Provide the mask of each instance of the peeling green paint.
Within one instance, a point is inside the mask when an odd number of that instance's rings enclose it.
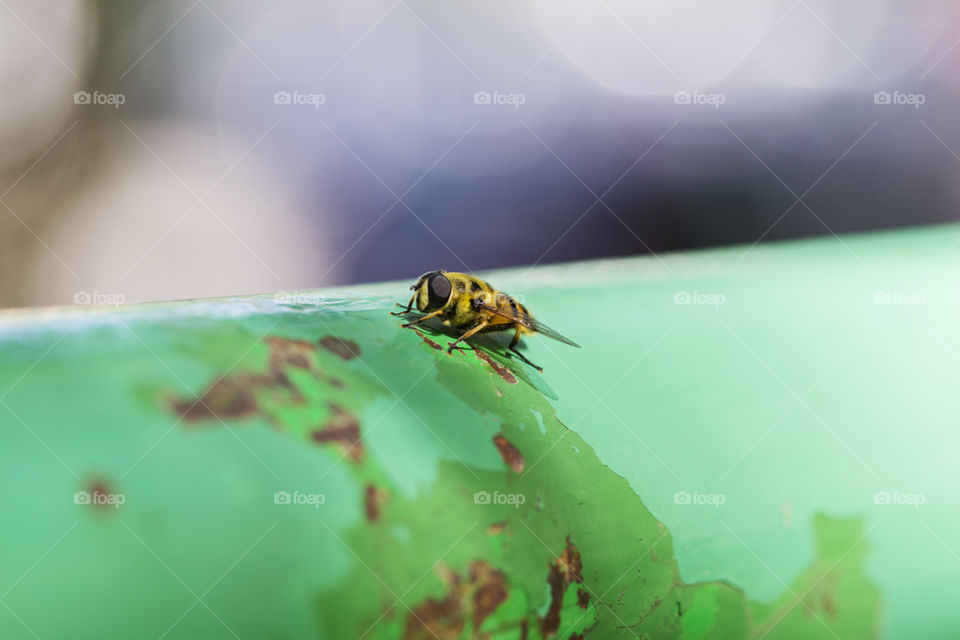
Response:
[[[662,353],[642,362],[600,404],[576,382],[583,377],[609,386],[667,327],[635,311],[646,336],[628,351],[614,332],[591,339],[588,310],[564,312],[564,304],[586,309],[588,300],[615,307],[624,294],[668,298],[675,287],[643,278],[612,281],[606,290],[567,277],[561,303],[544,283],[528,286],[531,307],[571,336],[565,321],[583,325],[585,349],[560,360],[558,346],[530,341],[543,377],[489,346],[484,359],[468,348],[450,355],[431,346],[450,340],[441,334],[404,330],[387,313],[394,301],[389,286],[328,297],[322,305],[282,305],[258,298],[159,305],[8,324],[0,336],[0,376],[5,505],[11,524],[0,531],[0,588],[11,586],[0,609],[0,638],[33,637],[21,620],[41,637],[105,638],[121,623],[130,637],[233,637],[224,624],[247,637],[400,638],[412,634],[411,609],[444,602],[453,637],[540,638],[553,600],[549,575],[569,539],[582,560],[582,582],[570,582],[558,603],[557,638],[706,638],[881,637],[905,637],[904,628],[953,630],[944,615],[909,617],[904,594],[891,587],[903,548],[923,567],[951,561],[934,537],[924,546],[903,533],[899,549],[876,534],[906,513],[836,505],[846,488],[816,485],[816,469],[791,469],[805,480],[786,509],[765,494],[774,480],[754,474],[753,503],[729,499],[722,511],[682,509],[661,499],[679,488],[627,429],[632,429],[677,467],[686,454],[719,476],[731,462],[704,454],[738,433],[717,410],[746,385],[768,400],[781,397],[775,382],[747,350],[733,358],[734,341],[720,344],[705,309],[692,309]],[[792,375],[820,373],[815,356],[837,355],[793,351],[757,328],[756,310],[723,316],[732,329],[759,342],[758,349]],[[778,285],[802,291],[791,261],[821,269],[838,254],[815,246],[783,248]],[[810,462],[806,439],[773,431],[766,457],[799,449],[791,464]],[[904,247],[881,239],[850,242],[872,265]],[[118,509],[73,503],[75,491],[124,494]],[[725,287],[746,297],[758,269],[748,258]],[[274,493],[324,494],[323,504],[276,504]],[[499,603],[474,628],[474,594],[487,585],[486,601]],[[833,380],[831,390],[813,393],[808,401],[819,412],[835,399],[843,380]],[[782,407],[743,400],[730,411],[775,414]],[[734,372],[727,381],[707,375],[719,353]],[[834,427],[845,440],[860,432],[856,413]],[[754,587],[770,562],[783,580],[761,590]],[[474,571],[502,573],[504,600],[489,580],[473,579]],[[853,299],[854,285],[834,281],[834,303]],[[522,469],[494,443],[499,435],[522,455]],[[450,587],[461,584],[462,627]],[[703,443],[681,432],[689,423],[705,433]],[[788,572],[771,559],[780,550],[796,570]],[[939,531],[944,521],[935,509],[922,513]],[[885,321],[909,326],[902,309]],[[721,524],[737,530],[722,545]],[[195,394],[210,400],[205,409],[195,408]],[[711,286],[708,275],[687,288]],[[809,538],[809,558],[797,550]],[[940,244],[917,242],[927,253]],[[618,363],[614,371],[591,362]]]
[[[509,597],[494,610],[479,629],[454,624],[455,637],[521,638],[524,624],[530,637],[540,637],[544,611],[551,607],[547,568],[561,556],[568,535],[583,559],[584,608],[578,602],[579,582],[563,592],[556,637],[683,637],[689,624],[677,612],[690,588],[679,579],[669,531],[653,517],[624,480],[602,465],[581,438],[561,423],[554,411],[528,373],[494,351],[488,355],[513,371],[519,382],[512,383],[469,350],[451,355],[433,349],[378,310],[354,312],[342,320],[327,313],[309,328],[272,326],[269,334],[259,337],[237,365],[210,371],[203,382],[194,372],[190,390],[160,382],[149,391],[140,380],[127,400],[133,425],[149,413],[153,425],[166,423],[176,439],[195,452],[165,474],[176,477],[191,460],[216,469],[221,447],[234,447],[229,431],[253,448],[244,434],[283,449],[306,451],[314,480],[278,489],[327,494],[323,506],[292,516],[309,531],[322,562],[306,598],[314,603],[315,636],[392,638],[429,636],[411,630],[411,610],[445,594],[444,573],[467,573],[472,563],[483,562],[505,575]],[[130,495],[127,505],[90,526],[121,531],[128,517],[138,523],[130,528],[146,536],[185,524],[172,519],[185,509],[154,503],[160,488],[128,483],[121,468],[97,468]],[[751,630],[715,614],[720,602],[725,613],[745,598],[729,586],[696,587],[690,633],[750,638]],[[363,356],[349,359],[316,345],[332,336],[357,343]],[[511,470],[492,439],[499,434],[524,457],[522,472]],[[876,615],[849,619],[849,629],[868,636]],[[845,585],[862,583],[859,564],[840,567]],[[78,377],[71,410],[80,408],[91,386]],[[128,343],[124,359],[141,367],[151,360]],[[247,331],[224,347],[241,353],[256,331]],[[839,588],[832,596],[842,611],[848,599],[863,601],[863,597]],[[370,519],[364,496],[368,487],[376,496],[378,516]],[[775,614],[753,604],[753,619],[761,623]],[[519,425],[533,411],[540,429],[521,429]],[[366,328],[377,323],[384,340],[370,341]],[[131,330],[151,335],[156,328],[137,322]],[[113,340],[112,330],[91,328],[89,332]],[[271,504],[281,527],[289,514]],[[97,517],[80,510],[72,516],[82,522]],[[789,618],[782,625],[788,631],[805,620]],[[357,425],[355,438],[343,425]],[[119,407],[101,413],[108,420]],[[442,634],[445,622],[433,621]],[[194,393],[206,401],[200,409]],[[748,633],[730,636],[731,628]]]

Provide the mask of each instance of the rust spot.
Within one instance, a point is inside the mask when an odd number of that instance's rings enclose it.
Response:
[[[475,349],[475,352],[479,358],[486,362],[495,372],[509,384],[516,384],[517,380],[513,373],[509,369],[498,362],[485,352],[479,349]]]
[[[274,336],[270,336],[265,339],[270,351],[270,367],[271,373],[276,374],[288,366],[308,370],[312,368],[312,354],[316,351],[311,343],[305,341],[290,339]]]
[[[111,493],[106,485],[103,481],[97,481],[90,487],[90,492],[93,497],[95,502],[100,498],[104,498]]]
[[[504,574],[494,569],[484,561],[478,561],[471,564],[470,570],[471,574],[471,583],[477,585],[472,597],[473,605],[473,619],[474,629],[479,629],[485,619],[492,613],[507,599],[508,595]]]
[[[256,385],[255,378],[251,376],[240,375],[233,377],[223,378],[215,382],[210,386],[197,398],[190,400],[171,400],[171,407],[188,422],[210,419],[216,417],[242,417],[254,413],[257,409],[257,404],[253,392]]]
[[[557,558],[555,563],[561,571],[566,585],[568,585],[573,582],[582,583],[582,562],[580,552],[571,541],[568,535],[565,541],[565,548],[560,557]]]
[[[104,510],[117,508],[125,502],[125,497],[115,492],[106,480],[97,478],[90,481],[85,491],[82,491],[75,496],[75,502],[78,504],[87,504],[99,510]]]
[[[487,527],[487,531],[488,535],[497,535],[504,532],[507,523],[507,519],[503,521],[497,522],[491,524]]]
[[[468,637],[481,637],[475,632],[483,623],[508,597],[508,589],[505,575],[484,561],[475,561],[470,564],[465,576],[448,569],[440,572],[447,588],[443,599],[429,598],[413,609],[406,622],[403,636],[403,640],[455,640],[462,637],[468,623],[472,623],[473,631]],[[522,637],[526,638],[525,627],[521,623]]]
[[[548,610],[541,622],[541,631],[544,637],[549,637],[556,633],[559,627],[562,602],[566,589],[573,583],[582,583],[582,565],[579,551],[567,535],[564,551],[549,564],[547,581],[549,586],[551,596]]]
[[[96,517],[108,517],[107,514],[116,510],[125,503],[126,497],[122,494],[114,492],[108,481],[96,476],[84,482],[81,489],[74,494],[74,503],[84,508],[92,509],[99,515]]]
[[[345,386],[342,381],[317,369],[313,360],[316,349],[310,342],[273,336],[264,339],[269,351],[269,362],[267,371],[260,373],[242,372],[222,377],[213,382],[197,397],[171,399],[168,404],[187,422],[194,422],[203,420],[246,417],[259,411],[256,396],[257,390],[278,390],[293,393],[293,402],[303,402],[304,398],[291,381],[287,373],[291,368],[309,371],[318,379],[338,388]]]
[[[364,456],[364,447],[360,437],[360,425],[355,416],[338,405],[330,403],[329,407],[333,414],[322,429],[314,430],[311,434],[312,439],[319,444],[334,443],[340,446],[353,463],[361,463]]]
[[[560,613],[565,586],[563,584],[562,576],[554,563],[551,563],[548,574],[548,581],[550,592],[550,604],[547,612],[541,622],[541,630],[545,638],[555,634],[559,627],[560,621]]]
[[[504,461],[513,471],[519,474],[523,472],[524,466],[524,459],[522,454],[513,444],[502,435],[497,435],[493,437],[493,441]]]
[[[447,593],[443,599],[429,598],[413,609],[407,619],[403,636],[404,640],[426,640],[430,638],[438,638],[442,640],[452,640],[459,637],[465,625],[463,594],[464,589],[460,575],[448,570],[439,572],[447,585]]]
[[[360,356],[361,350],[355,341],[343,339],[332,335],[323,338],[319,340],[319,344],[326,349],[335,354],[344,360],[350,360]]]
[[[460,602],[449,597],[443,600],[429,599],[413,610],[412,614],[408,617],[403,636],[404,640],[427,640],[431,638],[437,638],[441,640],[453,640],[459,637],[465,623]]]
[[[436,350],[442,350],[443,348],[441,345],[428,337],[418,329],[414,327],[413,329],[418,336],[428,345],[432,348]]]
[[[830,571],[819,590],[820,606],[826,615],[833,617],[837,614],[836,604],[834,595],[836,586],[836,575]]]
[[[837,612],[835,603],[832,594],[825,592],[821,598],[821,604],[822,608],[827,615],[831,616],[835,616]]]
[[[577,596],[577,603],[579,607],[583,609],[587,609],[590,600],[590,596],[588,592],[583,589],[578,589]]]
[[[380,517],[381,508],[389,498],[389,494],[386,490],[378,488],[372,484],[368,484],[365,489],[365,496],[364,503],[366,516],[369,522],[377,522]]]

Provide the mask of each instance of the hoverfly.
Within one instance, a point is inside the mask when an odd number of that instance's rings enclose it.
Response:
[[[449,347],[446,352],[451,353],[458,343],[480,333],[514,330],[515,334],[508,349],[529,365],[542,372],[542,368],[529,361],[517,348],[521,335],[538,333],[575,347],[581,346],[533,318],[526,307],[507,294],[496,290],[486,282],[469,274],[441,271],[424,273],[410,288],[414,293],[404,311],[392,315],[409,314],[415,303],[417,310],[426,314],[401,326],[409,327],[433,318],[439,318],[444,325],[463,332]]]

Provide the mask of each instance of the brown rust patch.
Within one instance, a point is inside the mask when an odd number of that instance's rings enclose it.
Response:
[[[436,350],[443,350],[443,348],[440,344],[426,336],[423,332],[416,328],[412,327],[415,332],[427,345]]]
[[[550,604],[547,612],[541,622],[541,630],[545,638],[555,634],[559,627],[563,595],[565,588],[561,575],[555,564],[551,563],[548,574],[548,581],[550,593]]]
[[[253,391],[257,385],[256,376],[239,375],[233,377],[221,378],[208,387],[200,396],[191,400],[171,400],[171,407],[186,421],[191,422],[211,419],[216,417],[225,418],[243,417],[257,412],[257,405]]]
[[[443,600],[429,599],[414,609],[408,618],[405,626],[403,640],[428,640],[433,637],[442,640],[454,640],[459,637],[465,623],[460,602],[449,597]]]
[[[379,520],[382,506],[386,503],[389,498],[389,494],[385,489],[379,488],[372,484],[368,484],[365,489],[364,507],[367,519],[371,522],[376,522]]]
[[[508,597],[508,588],[505,575],[485,561],[473,561],[464,575],[444,568],[439,572],[446,585],[446,593],[442,599],[428,598],[412,610],[406,621],[403,640],[454,640],[462,637],[469,622],[472,626],[471,638],[478,637],[477,631],[483,623]]]
[[[319,340],[319,345],[345,360],[349,360],[361,356],[361,351],[356,342],[330,335]]]
[[[504,461],[514,472],[519,474],[523,472],[524,468],[524,458],[520,451],[508,440],[502,435],[497,435],[493,437],[493,441]]]
[[[94,503],[101,503],[112,493],[104,481],[98,480],[93,483],[90,489],[90,493]]]
[[[312,368],[312,355],[315,351],[313,345],[306,341],[290,339],[274,336],[269,336],[265,340],[269,348],[270,358],[270,372],[276,374],[288,366],[308,370]]]
[[[475,352],[479,358],[487,363],[493,370],[496,373],[508,383],[511,384],[516,384],[517,380],[512,371],[498,362],[481,349],[475,349]]]
[[[586,590],[582,589],[578,589],[577,596],[577,603],[580,608],[586,610],[589,604],[590,599],[590,595]]]
[[[473,610],[473,620],[474,630],[479,629],[485,619],[499,607],[509,597],[504,574],[493,568],[487,563],[482,561],[475,561],[470,568],[470,583],[477,586],[472,596]]]
[[[272,383],[294,389],[286,373],[287,368],[295,368],[312,372],[318,379],[337,388],[341,388],[345,385],[341,380],[323,372],[315,366],[314,354],[317,350],[310,342],[271,336],[265,339],[270,351],[270,370],[266,375],[258,378],[268,386]]]
[[[75,498],[75,502],[88,505],[99,510],[114,510],[121,505],[125,500],[111,486],[108,481],[102,478],[95,478],[90,480],[85,491],[86,495],[79,498]],[[86,504],[82,501],[86,499]]]
[[[571,541],[568,535],[565,542],[565,548],[561,555],[556,561],[557,566],[561,570],[566,586],[573,582],[579,583],[583,583],[582,572],[582,560],[579,551]]]
[[[360,426],[356,417],[352,414],[338,405],[332,403],[328,404],[333,414],[322,429],[314,430],[311,434],[312,440],[320,444],[333,443],[338,445],[352,462],[357,463],[362,462],[365,452],[360,433]]]
[[[821,581],[811,593],[804,597],[805,606],[804,611],[808,616],[812,616],[818,607],[826,616],[833,617],[837,615],[837,610],[835,596],[837,578],[836,574],[831,571],[821,578]]]
[[[559,627],[560,621],[560,612],[565,591],[573,583],[582,583],[582,565],[579,551],[567,536],[564,550],[559,557],[555,558],[549,565],[548,575],[547,579],[550,591],[550,603],[546,614],[541,620],[541,631],[545,638],[555,634]]]
[[[508,521],[504,520],[505,521],[496,522],[489,525],[486,530],[488,535],[496,535],[500,534],[504,532]]]
[[[828,592],[824,592],[821,597],[821,606],[823,611],[830,617],[836,616],[837,612],[836,605],[832,594]]]
[[[198,397],[184,398],[173,398],[169,400],[170,407],[188,423],[213,419],[240,418],[255,414],[259,409],[256,397],[257,392],[262,390],[293,394],[293,402],[303,402],[304,398],[291,381],[287,372],[293,368],[311,372],[317,379],[338,388],[345,386],[342,381],[317,369],[314,358],[316,347],[307,341],[291,339],[275,336],[268,336],[264,340],[268,348],[268,369],[264,372],[240,372],[219,378],[209,385]]]

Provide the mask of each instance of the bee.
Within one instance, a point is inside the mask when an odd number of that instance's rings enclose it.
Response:
[[[408,327],[416,325],[433,318],[439,318],[443,324],[463,333],[448,347],[447,352],[451,353],[458,343],[480,333],[511,330],[515,332],[508,349],[529,365],[542,372],[542,368],[529,361],[517,348],[521,335],[538,333],[575,347],[581,346],[536,320],[525,306],[510,296],[495,289],[485,281],[468,274],[442,271],[425,272],[410,288],[414,292],[404,311],[392,314],[397,316],[410,313],[415,303],[418,311],[425,314],[401,326]]]

